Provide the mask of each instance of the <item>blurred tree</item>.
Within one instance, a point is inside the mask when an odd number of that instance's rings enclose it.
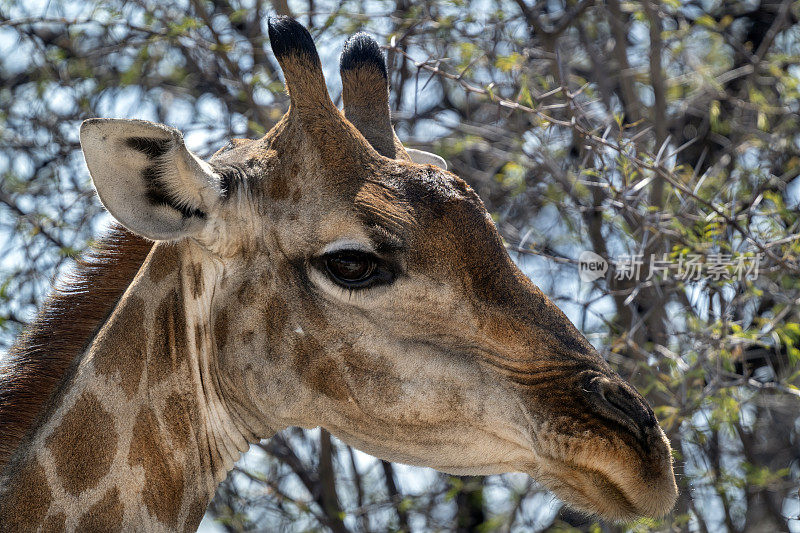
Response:
[[[251,450],[219,490],[207,513],[224,530],[455,531],[603,530],[800,531],[800,364],[800,137],[797,132],[800,107],[800,4],[787,1],[717,1],[459,0],[297,0],[210,0],[0,1],[0,339],[6,347],[34,312],[53,279],[107,219],[93,195],[76,136],[80,120],[94,116],[145,118],[182,128],[192,149],[208,156],[232,137],[259,137],[278,120],[288,104],[265,34],[267,13],[292,14],[308,25],[318,43],[334,97],[340,94],[335,63],[345,36],[364,28],[386,44],[398,136],[408,145],[438,152],[483,197],[518,264],[562,307],[623,376],[647,394],[673,443],[682,494],[674,512],[663,520],[613,527],[570,512],[524,475],[458,478],[375,460],[318,431],[289,430]],[[576,266],[581,251],[590,250],[610,262],[606,277],[581,283]],[[640,276],[623,276],[630,256],[642,258]],[[738,276],[737,264],[753,266],[758,256],[758,275]],[[682,268],[660,276],[663,261]],[[703,277],[686,276],[699,266]]]

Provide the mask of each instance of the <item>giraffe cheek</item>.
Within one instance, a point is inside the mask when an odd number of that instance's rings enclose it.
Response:
[[[374,409],[376,411],[394,406],[403,400],[403,381],[398,376],[393,364],[384,356],[371,354],[361,348],[346,346],[340,349],[339,354],[341,358],[353,391],[358,395],[357,401],[365,400],[360,408],[368,412]]]
[[[293,364],[297,373],[304,384],[315,391],[337,401],[346,401],[350,396],[348,388],[342,377],[342,371],[336,360],[329,356],[322,345],[312,335],[303,335],[296,343],[294,347]]]
[[[284,300],[277,296],[272,296],[268,302],[263,313],[263,318],[266,329],[266,346],[269,351],[270,359],[277,361],[278,357],[274,353],[275,347],[280,347],[285,345],[284,338],[289,316],[289,309]]]

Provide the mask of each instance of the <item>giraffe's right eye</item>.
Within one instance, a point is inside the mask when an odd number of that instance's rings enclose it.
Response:
[[[317,267],[325,273],[330,280],[343,288],[351,290],[367,288],[375,285],[392,281],[394,275],[383,263],[380,258],[371,253],[359,250],[341,250],[323,255],[318,261]]]
[[[326,268],[329,274],[337,280],[343,283],[358,283],[369,278],[376,268],[376,262],[366,254],[360,253],[344,252],[335,254],[326,258],[325,263]]]

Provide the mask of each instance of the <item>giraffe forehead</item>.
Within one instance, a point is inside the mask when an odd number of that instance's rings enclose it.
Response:
[[[213,163],[219,165],[245,166],[248,196],[256,207],[248,212],[258,215],[251,223],[259,228],[255,234],[278,236],[274,241],[293,256],[321,254],[326,245],[348,239],[370,244],[376,252],[409,249],[413,241],[417,257],[427,259],[416,263],[417,267],[445,262],[471,266],[476,272],[507,263],[507,257],[481,200],[466,183],[452,174],[432,166],[382,158],[371,162],[357,172],[344,172],[321,156],[305,140],[302,132],[288,124],[273,138],[247,142],[237,142],[214,157]],[[296,142],[306,147],[301,156],[287,148],[287,137],[297,136]],[[468,242],[469,246],[453,245],[456,240]]]

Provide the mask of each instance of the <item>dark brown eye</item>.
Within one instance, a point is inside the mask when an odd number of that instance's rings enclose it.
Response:
[[[350,291],[366,289],[381,285],[386,285],[394,282],[399,271],[398,265],[392,257],[384,258],[367,251],[356,249],[340,249],[311,259],[311,267],[322,273],[335,284]]]
[[[339,252],[325,257],[324,261],[327,271],[334,280],[344,285],[349,286],[356,284],[360,284],[370,279],[376,268],[376,262],[370,254],[348,251],[346,252]]]

